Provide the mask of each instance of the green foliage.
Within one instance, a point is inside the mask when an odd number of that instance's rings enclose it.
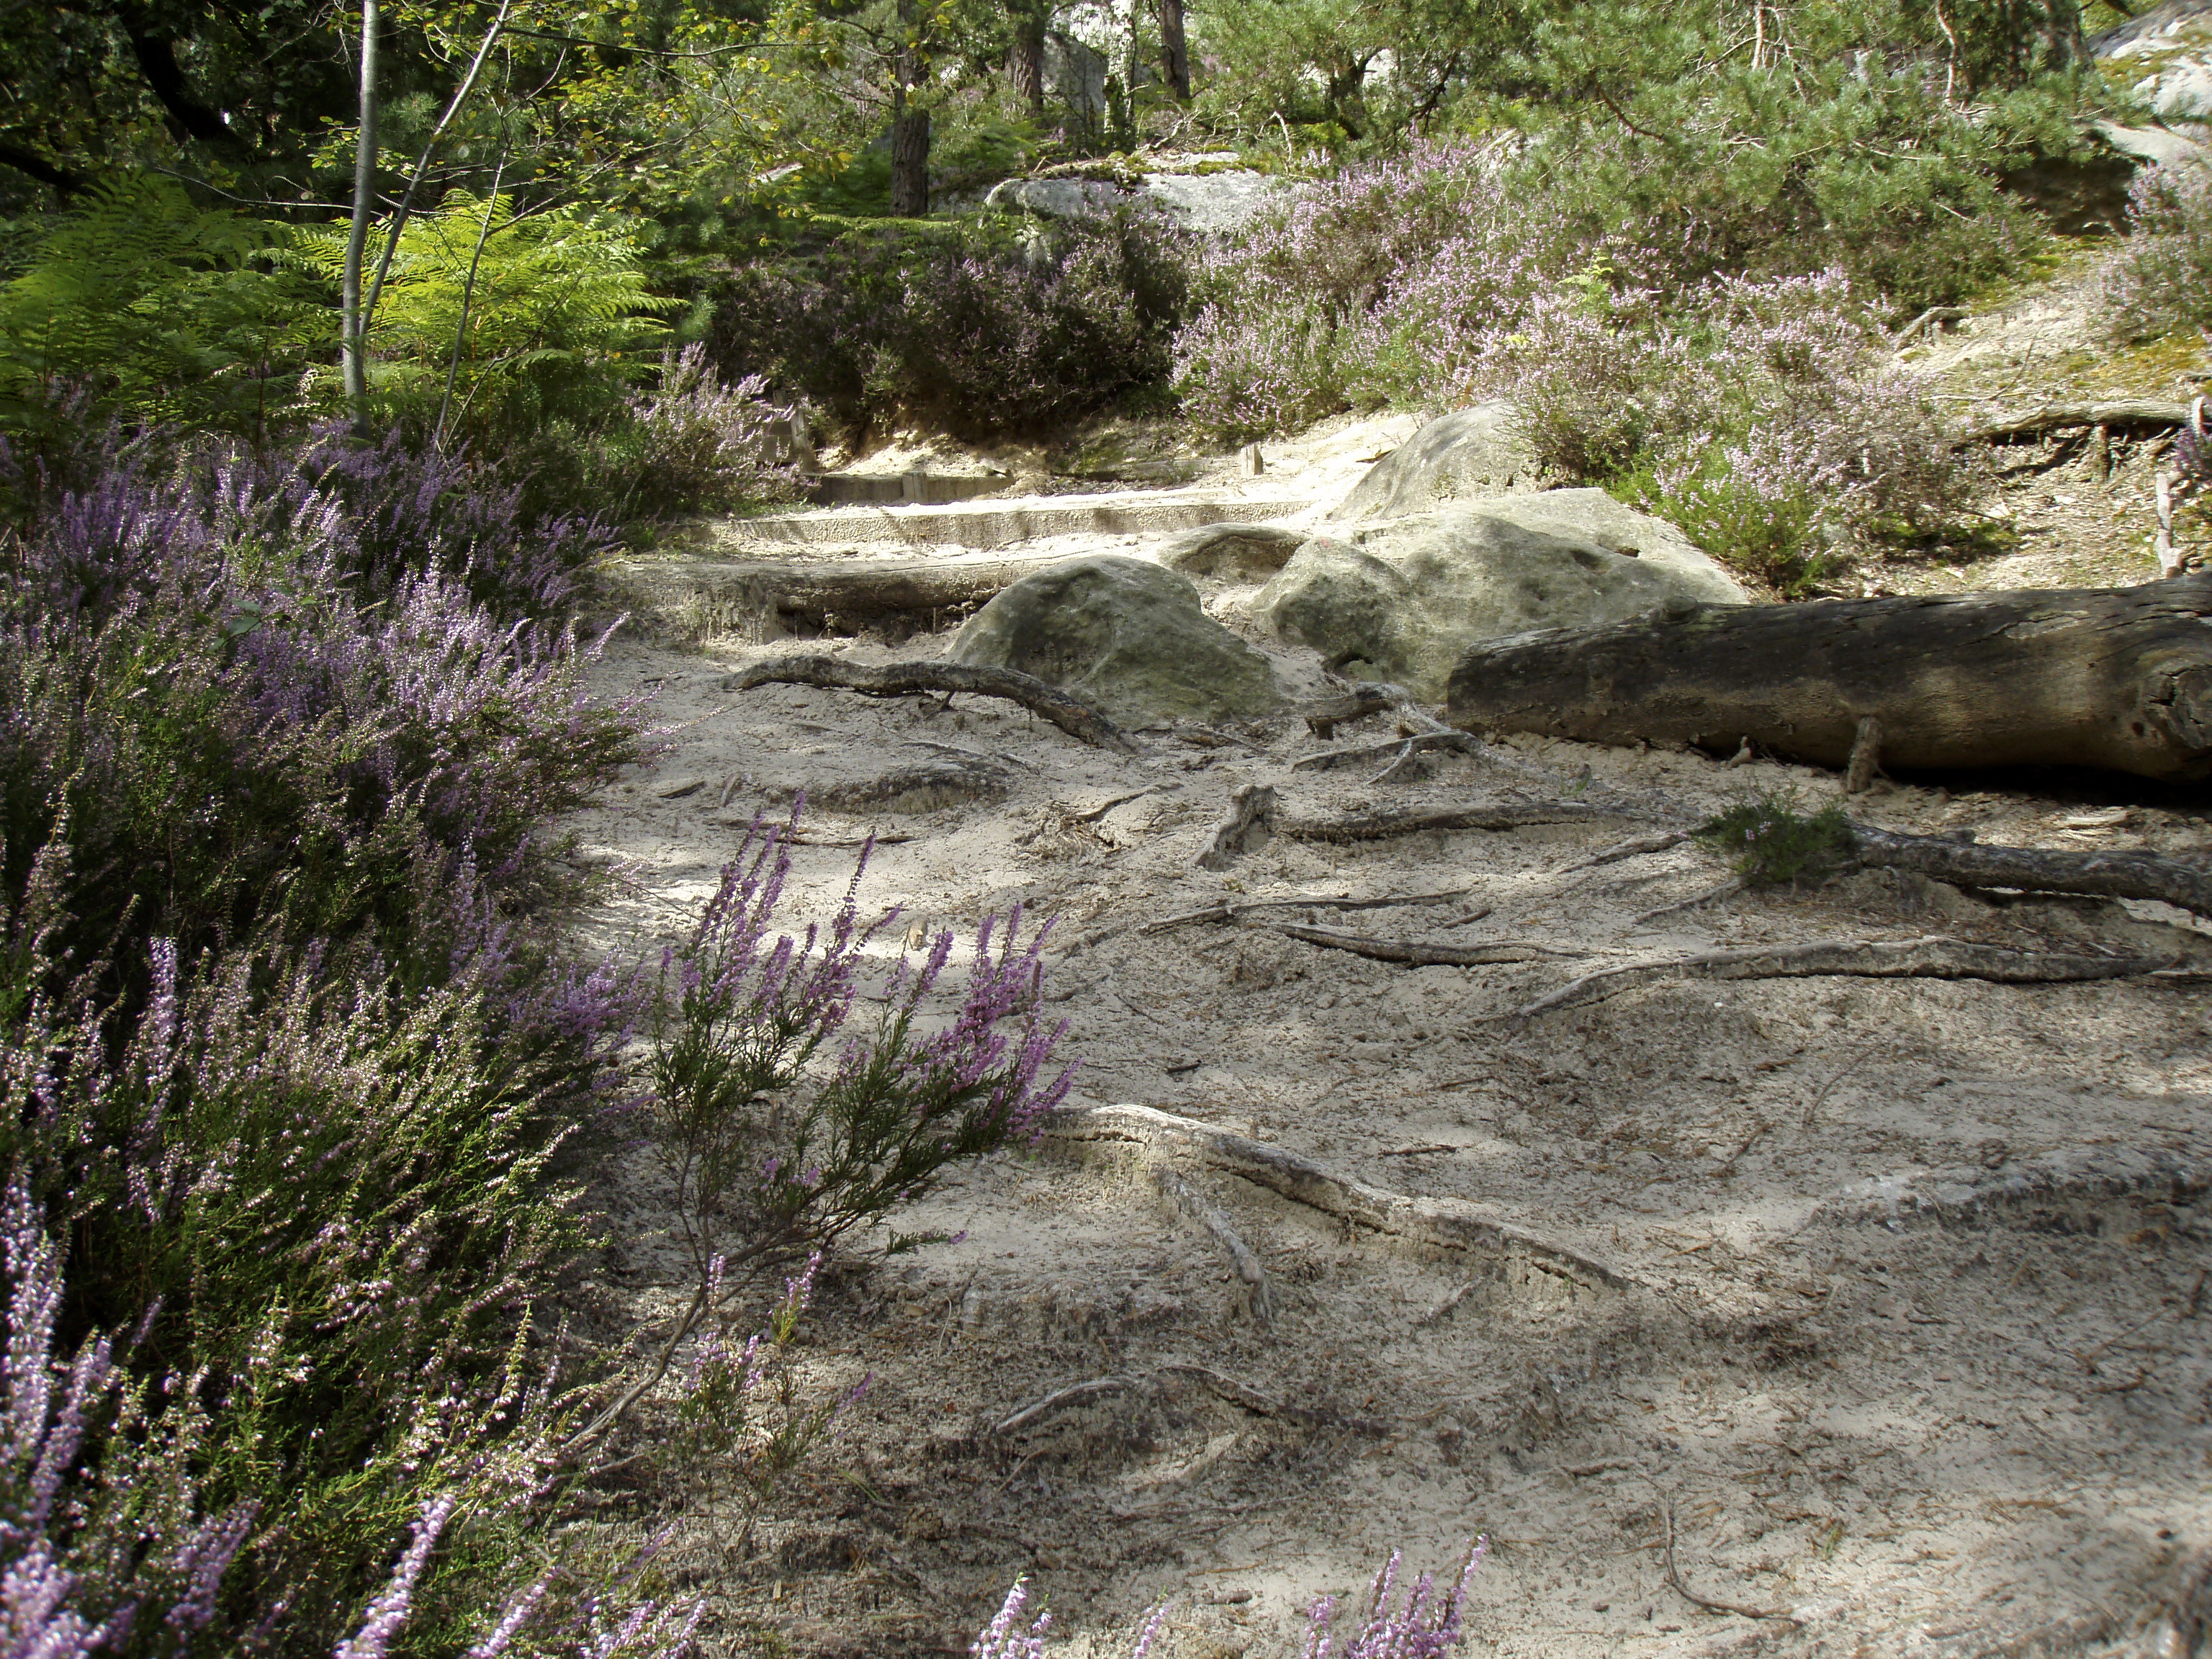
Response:
[[[63,426],[118,419],[134,424],[171,423],[261,440],[296,410],[301,370],[330,345],[335,330],[324,293],[283,258],[291,236],[286,228],[221,210],[198,209],[173,180],[143,178],[92,192],[79,209],[57,220],[27,270],[0,289],[0,428],[49,439]]]
[[[1831,805],[1809,817],[1796,811],[1795,797],[1787,793],[1762,793],[1747,799],[1695,830],[1695,840],[1729,860],[1735,872],[1752,887],[1773,886],[1824,878],[1850,860],[1854,848],[1849,821],[1841,805]]]
[[[455,386],[446,430],[479,443],[495,443],[553,421],[601,419],[620,406],[623,391],[647,371],[669,331],[656,318],[680,303],[650,292],[636,222],[574,208],[523,213],[511,195],[480,198],[456,189],[435,210],[412,218],[403,232],[371,331],[371,396],[391,417],[425,428],[436,419],[450,372]],[[301,234],[300,249],[316,270],[334,280],[342,264],[346,228],[336,224]],[[371,270],[382,250],[372,246],[368,262]]]

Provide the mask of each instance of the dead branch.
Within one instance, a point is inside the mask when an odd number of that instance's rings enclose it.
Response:
[[[1957,447],[2007,438],[2037,435],[2057,430],[2099,427],[2178,428],[2186,423],[2190,411],[2185,405],[2154,401],[2133,400],[2088,404],[2049,404],[2040,410],[1988,422],[1966,431],[1955,442]]]
[[[1959,842],[1886,830],[1853,823],[1850,830],[1855,854],[1865,864],[1908,870],[1956,886],[2016,890],[2160,901],[2201,915],[2212,915],[2212,872],[2197,863],[2147,851],[2057,851]]]
[[[1478,754],[1485,746],[1470,734],[1453,729],[1398,738],[1387,742],[1334,750],[1302,758],[1294,763],[1292,770],[1324,770],[1383,757],[1442,750],[1469,754]]]
[[[1197,1121],[1135,1104],[1059,1109],[1044,1119],[1042,1137],[1066,1146],[1127,1147],[1145,1157],[1189,1161],[1249,1181],[1413,1253],[1448,1252],[1481,1265],[1486,1279],[1523,1285],[1545,1283],[1574,1298],[1626,1295],[1640,1288],[1630,1276],[1595,1257],[1517,1228],[1466,1200],[1411,1197],[1337,1174],[1297,1154]]]
[[[1930,307],[1903,326],[1892,337],[1892,349],[1901,350],[1915,338],[1923,329],[1932,324],[1965,319],[1970,313],[1965,308],[1949,306]]]
[[[1275,1400],[1251,1385],[1206,1367],[1188,1363],[1172,1363],[1158,1367],[1153,1375],[1181,1375],[1196,1380],[1223,1398],[1261,1415],[1285,1419],[1310,1425],[1344,1428],[1372,1436],[1386,1436],[1395,1431],[1392,1424],[1322,1409],[1300,1407]]]
[[[1431,905],[1464,897],[1471,890],[1463,888],[1437,893],[1366,899],[1334,898],[1315,896],[1298,896],[1287,898],[1241,902],[1227,901],[1200,909],[1174,915],[1138,928],[1139,934],[1153,934],[1197,921],[1229,921],[1254,910],[1321,908],[1342,912]]]
[[[1224,869],[1237,857],[1262,847],[1275,831],[1278,810],[1277,793],[1271,786],[1249,784],[1238,787],[1232,797],[1231,816],[1217,827],[1208,843],[1194,861],[1200,867],[1212,870]]]
[[[1632,927],[1641,927],[1665,916],[1701,908],[1730,897],[1745,890],[1746,883],[1740,878],[1730,878],[1692,896],[1644,913],[1634,918]]]
[[[1617,818],[1632,815],[1577,802],[1486,803],[1461,807],[1400,809],[1334,820],[1291,820],[1279,824],[1277,830],[1287,839],[1329,842],[1353,842],[1433,830],[1504,830],[1534,825]]]
[[[1154,1170],[1155,1184],[1179,1211],[1200,1223],[1228,1255],[1237,1277],[1246,1288],[1243,1298],[1247,1313],[1263,1328],[1273,1327],[1278,1309],[1272,1286],[1257,1256],[1238,1235],[1225,1212],[1172,1170],[1163,1168]]]
[[[722,680],[722,690],[738,692],[769,684],[788,684],[850,690],[873,696],[967,693],[1011,700],[1087,744],[1133,755],[1136,746],[1092,704],[1044,681],[1016,671],[947,662],[912,661],[867,665],[826,655],[781,658],[757,664]]]
[[[1814,976],[1972,978],[2004,983],[2063,983],[2139,976],[2170,964],[2172,957],[2093,956],[2019,951],[1930,936],[1905,941],[1825,941],[1797,946],[1764,946],[1708,952],[1660,962],[1627,964],[1586,975],[1528,1004],[1510,1017],[1516,1024],[1538,1015],[1609,998],[1641,985],[1676,979],[1752,980]]]
[[[1270,931],[1322,947],[1340,950],[1374,959],[1419,966],[1434,965],[1468,966],[1529,961],[1541,957],[1586,957],[1592,953],[1584,948],[1514,940],[1494,940],[1462,946],[1427,945],[1406,940],[1376,939],[1299,923],[1270,924]]]

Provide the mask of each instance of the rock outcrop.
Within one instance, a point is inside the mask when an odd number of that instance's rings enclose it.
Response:
[[[1212,719],[1261,714],[1281,701],[1267,658],[1205,614],[1198,591],[1187,577],[1154,563],[1115,555],[1096,555],[1068,560],[1024,577],[1003,591],[963,627],[946,653],[953,661],[1018,670],[1084,696],[1123,726],[1176,716]]]
[[[1398,682],[1425,700],[1440,701],[1453,670],[1471,646],[1536,629],[1595,626],[1666,609],[1746,603],[1747,594],[1722,568],[1665,522],[1630,509],[1598,489],[1486,498],[1306,543],[1260,592],[1253,611],[1278,637],[1315,648],[1339,672]]]
[[[1540,488],[1540,471],[1531,447],[1516,428],[1513,405],[1499,400],[1459,410],[1429,422],[1401,447],[1378,459],[1331,516],[1337,520],[1356,522],[1389,519],[1430,511],[1463,498],[1490,496]]]

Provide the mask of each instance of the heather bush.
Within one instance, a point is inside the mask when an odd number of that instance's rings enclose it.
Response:
[[[664,355],[656,384],[628,398],[628,418],[611,423],[591,440],[584,457],[586,484],[579,493],[611,516],[628,520],[662,518],[701,508],[797,500],[802,488],[791,426],[804,415],[770,402],[764,380],[756,374],[728,385],[707,358],[703,345],[695,343]]]
[[[1132,215],[1103,222],[1017,228],[999,221],[850,233],[816,252],[734,270],[715,287],[713,346],[718,360],[803,392],[842,422],[860,428],[905,415],[933,420],[966,435],[1035,428],[1092,412],[1131,388],[1163,381],[1170,369],[1172,332],[1184,304],[1183,236],[1154,216]]]
[[[715,1300],[705,1285],[832,1245],[929,1188],[945,1166],[1010,1145],[1067,1092],[1074,1068],[1045,1069],[1066,1024],[1046,1024],[1035,1007],[1046,928],[1018,950],[1021,915],[1016,908],[994,952],[995,919],[981,922],[961,1006],[949,1027],[927,1031],[921,1013],[953,953],[953,934],[939,933],[918,965],[902,956],[882,988],[884,1011],[869,1037],[850,1036],[823,1075],[810,1076],[810,1065],[847,1027],[866,944],[893,916],[864,925],[857,910],[857,890],[868,860],[865,849],[838,915],[800,938],[769,934],[789,868],[787,830],[755,823],[684,949],[671,952],[663,972],[652,1067],[655,1133],[668,1160],[702,1310]],[[921,1241],[890,1231],[882,1248],[895,1253]],[[1019,1020],[1018,1035],[997,1029],[1009,1018]]]
[[[2125,342],[2154,338],[2178,330],[2212,324],[2212,166],[2185,161],[2138,171],[2130,186],[2129,237],[2107,279],[2106,302],[2113,334]]]
[[[1424,1571],[1401,1599],[1395,1587],[1401,1557],[1395,1551],[1373,1580],[1353,1615],[1354,1628],[1340,1647],[1335,1628],[1339,1609],[1334,1598],[1320,1599],[1308,1611],[1308,1632],[1300,1653],[1306,1659],[1442,1659],[1464,1643],[1463,1614],[1468,1585],[1486,1550],[1486,1539],[1470,1543],[1454,1587],[1439,1597],[1431,1575]],[[1052,1615],[1041,1613],[1024,1630],[1022,1619],[1029,1597],[1025,1577],[1016,1581],[996,1614],[980,1633],[971,1650],[981,1659],[1047,1659],[1046,1640]],[[1146,1659],[1164,1625],[1167,1609],[1164,1604],[1151,1613],[1129,1652],[1128,1659]]]

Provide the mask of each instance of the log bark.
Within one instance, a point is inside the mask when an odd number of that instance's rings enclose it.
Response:
[[[2179,781],[2212,776],[2212,577],[2188,577],[2121,589],[2028,590],[1952,596],[1702,608],[1670,617],[1662,611],[1612,627],[1528,635],[1468,652],[1449,681],[1448,714],[1463,730],[1537,732],[1601,743],[1680,742],[1729,752],[1745,739],[1775,756],[1832,767],[1847,764],[1864,720],[1880,721],[1881,763],[1891,769],[1943,770],[2045,765],[2097,768]]]
[[[1855,823],[1850,826],[1854,852],[1862,863],[1908,870],[1955,886],[2162,901],[2201,915],[2212,915],[2212,869],[2152,852],[2124,851],[2077,852],[1979,844],[1888,831]]]
[[[1967,429],[1956,441],[1960,445],[2004,439],[2039,435],[2054,431],[2098,427],[2162,429],[2185,425],[2189,416],[2188,405],[2160,401],[2134,400],[2087,404],[2054,404],[2019,415],[2002,417]]]
[[[780,658],[758,664],[722,680],[721,690],[738,692],[769,684],[802,684],[880,696],[965,693],[1012,700],[1088,744],[1135,754],[1135,745],[1095,707],[1060,689],[1018,671],[933,661],[863,665],[826,656]]]

